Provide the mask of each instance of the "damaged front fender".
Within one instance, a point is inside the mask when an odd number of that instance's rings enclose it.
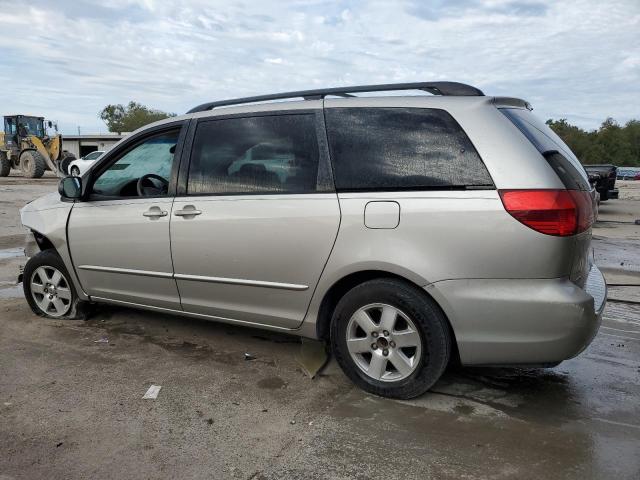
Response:
[[[20,212],[22,225],[30,230],[30,236],[25,243],[25,256],[30,257],[45,249],[54,248],[63,261],[74,285],[79,298],[83,300],[89,300],[88,296],[83,290],[75,271],[67,244],[67,223],[74,203],[62,201],[59,194],[53,193],[39,198],[23,207]]]
[[[24,254],[28,259],[32,257],[36,254],[41,250],[35,235],[33,231],[29,231],[25,236],[24,245]]]

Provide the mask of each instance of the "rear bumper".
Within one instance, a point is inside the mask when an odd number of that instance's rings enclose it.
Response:
[[[608,198],[613,199],[618,199],[619,197],[619,190],[617,189],[612,189],[608,191]]]
[[[426,289],[442,307],[451,322],[456,338],[462,363],[468,365],[522,365],[558,363],[579,354],[589,345],[598,331],[606,301],[606,284],[600,270],[593,264],[583,289],[566,279],[490,279],[448,280],[428,285]]]

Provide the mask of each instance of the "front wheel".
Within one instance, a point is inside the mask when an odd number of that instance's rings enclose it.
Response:
[[[376,279],[364,283],[352,289],[339,301],[333,316],[331,328],[331,342],[334,355],[345,373],[356,385],[369,392],[380,396],[405,399],[416,397],[431,388],[444,372],[450,358],[451,340],[447,320],[435,302],[417,287],[397,279]]]
[[[39,178],[43,176],[46,169],[46,162],[44,157],[38,151],[32,150],[25,150],[20,156],[20,166],[24,176],[30,178]]]
[[[11,166],[11,162],[6,151],[0,151],[0,177],[5,177],[9,175],[10,174]]]
[[[86,319],[89,313],[89,303],[79,299],[62,259],[54,250],[50,249],[40,252],[30,259],[25,266],[23,274],[23,286],[25,297],[30,307],[35,314],[43,317],[73,319]]]

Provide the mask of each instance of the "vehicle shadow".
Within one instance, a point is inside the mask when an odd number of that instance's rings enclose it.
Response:
[[[553,424],[581,417],[581,413],[575,408],[580,405],[570,375],[561,367],[536,369],[514,368],[479,368],[451,366],[430,392],[416,399],[404,402],[425,408],[443,409],[467,414],[507,416]],[[86,324],[90,328],[104,329],[106,335],[115,342],[119,337],[133,336],[181,355],[233,364],[244,361],[245,353],[261,361],[276,362],[281,365],[288,365],[292,373],[296,372],[301,339],[293,335],[254,328],[106,305],[101,305]],[[335,361],[331,360],[318,375],[335,383],[348,384],[348,380],[340,370]],[[353,393],[358,396],[368,393]]]

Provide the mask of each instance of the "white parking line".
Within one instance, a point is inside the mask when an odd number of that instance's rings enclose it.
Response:
[[[636,334],[640,334],[640,330],[629,330],[613,328],[613,327],[602,326],[603,329],[606,329],[618,331],[627,333]]]
[[[631,337],[605,333],[606,332],[601,332],[601,335],[612,337],[624,340],[631,341],[639,341],[640,343],[640,338]]]
[[[601,418],[594,417],[593,420],[597,421],[614,425],[627,427],[636,429],[640,429],[640,425],[637,425],[623,422],[619,422],[605,419]]]

